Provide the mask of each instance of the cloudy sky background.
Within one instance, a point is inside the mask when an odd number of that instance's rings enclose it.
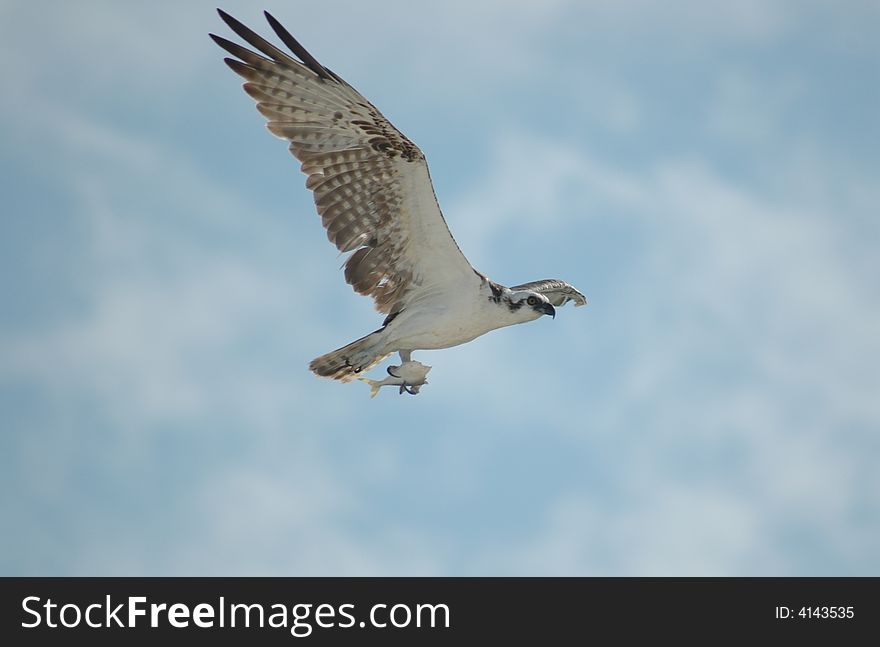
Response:
[[[292,156],[271,136],[207,33],[229,34],[208,2],[0,2],[0,187],[3,196],[0,223],[0,574],[30,575],[878,575],[880,527],[880,128],[880,6],[875,2],[740,1],[735,3],[615,1],[227,2],[223,8],[268,35],[260,10],[267,7],[323,62],[356,86],[426,152],[449,225],[472,264],[504,284],[560,276],[587,293],[590,305],[420,357],[435,368],[418,398],[318,380],[305,369],[309,360],[375,328],[382,318],[345,284]]]

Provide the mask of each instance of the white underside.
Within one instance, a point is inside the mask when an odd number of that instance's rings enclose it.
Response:
[[[451,296],[427,299],[421,304],[405,309],[383,331],[385,351],[442,349],[466,343],[492,330],[536,319],[542,315],[526,307],[512,313],[506,306],[497,304],[489,299],[491,292],[486,288],[475,290],[470,288]]]
[[[376,343],[370,349],[380,355],[401,351],[441,349],[466,343],[492,330],[540,318],[541,314],[526,306],[514,311],[491,300],[493,294],[489,285],[473,268],[458,248],[443,219],[433,189],[425,162],[414,164],[399,162],[397,178],[402,199],[399,207],[407,243],[401,264],[412,273],[412,283],[401,312],[377,336]]]

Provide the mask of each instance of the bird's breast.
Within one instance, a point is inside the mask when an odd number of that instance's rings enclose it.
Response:
[[[388,325],[389,340],[400,348],[417,349],[441,349],[466,343],[492,330],[509,325],[498,317],[498,306],[486,300],[464,298],[450,301],[442,306],[416,308],[405,310]]]

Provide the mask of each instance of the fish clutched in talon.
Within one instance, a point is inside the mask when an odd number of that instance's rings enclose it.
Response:
[[[404,380],[404,383],[400,385],[399,393],[402,394],[404,390],[412,395],[416,395],[422,385],[427,384],[426,376],[432,367],[417,361],[410,360],[408,354],[402,354],[404,360],[400,366],[388,366],[387,371],[391,377]]]
[[[399,394],[406,392],[412,395],[418,395],[421,386],[427,384],[427,380],[420,385],[411,385],[402,379],[393,377],[387,377],[380,381],[364,378],[357,378],[361,381],[371,386],[371,398],[377,395],[381,387],[386,386],[399,386]]]
[[[371,397],[375,397],[383,386],[399,386],[399,394],[406,392],[412,395],[418,395],[421,386],[428,383],[426,377],[432,367],[416,361],[404,361],[400,366],[388,366],[387,371],[390,376],[380,381],[363,378],[357,378],[371,387]]]

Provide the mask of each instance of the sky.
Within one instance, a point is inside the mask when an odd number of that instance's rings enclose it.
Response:
[[[208,2],[0,2],[0,195],[0,575],[880,575],[880,128],[880,5],[876,2],[571,0],[228,2],[222,7],[264,35],[272,34],[260,12],[267,8],[321,61],[361,91],[425,152],[448,224],[471,264],[502,284],[564,278],[589,296],[589,306],[492,333],[457,348],[415,354],[434,369],[417,398],[387,388],[371,401],[367,385],[316,379],[307,362],[378,327],[383,317],[345,284],[295,160],[272,135],[207,33],[233,37]]]

